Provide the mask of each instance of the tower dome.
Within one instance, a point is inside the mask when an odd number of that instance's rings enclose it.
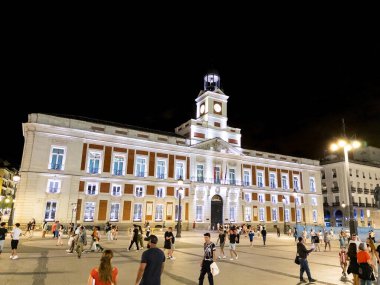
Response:
[[[220,77],[217,71],[209,71],[204,77],[204,90],[211,91],[213,91],[217,88],[221,89],[220,88]]]

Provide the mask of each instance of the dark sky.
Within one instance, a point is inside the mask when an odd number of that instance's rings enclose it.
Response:
[[[2,65],[6,72],[2,86],[2,137],[0,157],[17,163],[21,161],[23,141],[21,123],[27,121],[27,113],[42,112],[79,115],[156,129],[170,131],[190,118],[195,118],[195,99],[203,83],[203,77],[209,68],[213,68],[219,71],[223,91],[229,96],[228,114],[230,126],[241,128],[243,147],[258,150],[319,159],[323,154],[329,141],[342,133],[341,118],[345,118],[348,135],[363,139],[370,145],[380,147],[380,44],[364,38],[313,38],[305,39],[266,37],[211,37],[183,35],[178,37],[159,33],[108,37],[104,34],[88,36],[62,34],[58,33],[47,38],[42,33],[38,36],[28,33],[26,39],[7,45],[7,57]]]

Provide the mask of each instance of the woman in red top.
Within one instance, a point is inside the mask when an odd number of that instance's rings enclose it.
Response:
[[[371,285],[372,281],[369,273],[373,270],[374,265],[372,263],[371,258],[368,252],[365,247],[365,243],[360,243],[359,247],[359,251],[357,254],[357,261],[360,267],[359,272],[360,284],[363,285]],[[361,275],[360,270],[361,269],[363,273]]]
[[[117,285],[117,280],[118,270],[116,267],[112,267],[111,262],[112,257],[113,259],[113,254],[112,250],[105,250],[103,253],[99,267],[97,267],[93,268],[90,274],[88,281],[88,285]],[[93,283],[94,281],[95,279],[95,283]]]

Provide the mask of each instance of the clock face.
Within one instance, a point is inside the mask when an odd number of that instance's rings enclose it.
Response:
[[[200,112],[202,115],[205,111],[205,106],[203,103],[200,107]]]
[[[215,103],[214,106],[214,110],[216,113],[220,113],[222,109],[221,105],[219,103]]]

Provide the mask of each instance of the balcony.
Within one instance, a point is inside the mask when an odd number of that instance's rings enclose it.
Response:
[[[323,189],[322,192],[322,194],[327,194],[327,189]]]
[[[339,193],[339,187],[334,187],[332,188],[331,189],[332,193]]]
[[[333,201],[332,206],[340,206],[340,202],[334,202]]]
[[[358,206],[358,203],[357,202],[353,202],[353,206],[356,207]]]
[[[366,206],[364,207],[371,208],[373,207],[373,204],[369,203],[366,203]]]
[[[369,194],[369,189],[365,188],[364,189],[364,194]]]
[[[374,195],[374,189],[371,189],[370,192],[371,195]]]
[[[115,169],[113,171],[113,175],[118,176],[124,175],[123,174],[123,170]]]
[[[355,187],[351,187],[351,191],[352,193],[356,193],[356,188]]]
[[[233,179],[226,179],[212,178],[208,178],[201,176],[197,176],[199,177],[191,177],[190,181],[193,182],[203,183],[214,184],[229,185],[233,185],[242,186],[242,185],[246,186],[250,186],[249,183],[246,185],[241,181]]]
[[[99,172],[99,168],[92,168],[94,167],[88,169],[88,173],[93,174],[98,174]]]
[[[162,173],[158,173],[156,176],[157,179],[166,179],[166,177],[167,179],[166,174]]]
[[[357,188],[357,192],[358,194],[362,194],[363,192],[363,188]]]
[[[57,164],[51,163],[50,165],[50,169],[53,170],[61,170],[63,169],[63,165],[61,164]]]
[[[359,203],[359,207],[365,207],[365,203]]]
[[[147,173],[145,172],[136,172],[135,176],[138,177],[146,177],[147,175]]]
[[[329,203],[325,202],[323,203],[323,207],[329,207],[330,206]]]

